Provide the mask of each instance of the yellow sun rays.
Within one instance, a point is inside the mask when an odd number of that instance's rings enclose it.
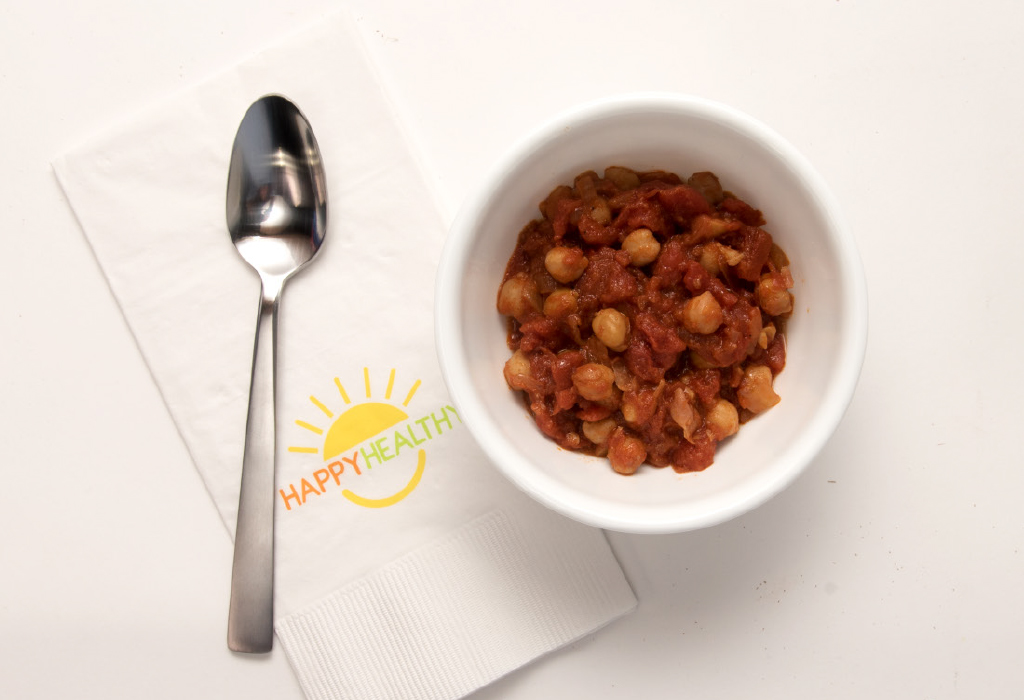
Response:
[[[293,453],[322,454],[325,461],[408,418],[407,414],[393,404],[367,401],[354,405],[340,379],[335,376],[334,383],[344,404],[349,407],[341,411],[337,418],[327,404],[314,396],[309,397],[310,402],[328,418],[334,420],[326,430],[313,423],[302,420],[295,420],[296,425],[317,435],[326,435],[322,448],[305,446],[289,446],[288,451]],[[384,397],[390,402],[395,383],[396,371],[393,367],[389,372]],[[363,367],[363,378],[366,399],[372,399],[371,375],[368,367]],[[406,408],[422,383],[418,378],[413,382],[402,404]]]
[[[338,390],[341,397],[345,404],[350,404],[351,401],[346,391],[339,378],[335,377],[334,382]]]
[[[314,396],[310,396],[310,401],[325,414],[328,418],[332,418],[333,414],[327,406],[320,401]]]
[[[402,405],[407,407],[421,384],[421,381],[417,378],[410,389],[408,394],[405,399],[402,403]]]
[[[324,430],[316,426],[301,420],[295,420],[296,424],[305,429],[315,433],[319,435],[323,435]]]

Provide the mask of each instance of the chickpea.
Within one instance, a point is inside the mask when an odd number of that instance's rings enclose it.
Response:
[[[763,327],[759,337],[758,344],[762,349],[767,349],[768,345],[773,341],[777,331],[773,323],[770,323]]]
[[[721,259],[716,244],[712,243],[701,247],[699,257],[699,263],[712,277],[717,276],[722,273]]]
[[[721,306],[710,291],[706,291],[700,295],[686,301],[682,310],[682,322],[684,327],[692,333],[701,334],[710,334],[717,330],[724,320]]]
[[[614,372],[607,366],[595,363],[587,363],[575,369],[572,374],[572,381],[580,396],[591,401],[602,401],[612,397],[614,385]]]
[[[630,327],[629,318],[613,308],[605,308],[598,312],[593,319],[592,328],[595,334],[602,343],[611,350],[618,352],[624,351],[628,345],[628,338]]]
[[[614,386],[613,387],[611,392],[608,397],[597,402],[600,405],[612,410],[616,410],[620,408],[622,404],[624,394],[621,390]]]
[[[706,422],[713,435],[719,440],[723,439],[736,433],[739,428],[739,418],[737,409],[732,403],[724,399],[719,399],[706,414]]]
[[[700,427],[702,419],[694,404],[695,396],[693,390],[680,388],[676,390],[672,397],[669,407],[670,418],[683,430],[684,438],[689,441]]]
[[[613,430],[617,427],[614,419],[610,418],[606,418],[602,420],[590,422],[586,421],[582,422],[582,432],[586,438],[597,445],[602,445],[607,442]]]
[[[612,432],[608,442],[609,448],[608,457],[612,467],[617,473],[628,475],[634,474],[646,458],[647,454],[645,446],[641,440],[627,435],[622,427],[618,427]]]
[[[621,248],[629,254],[631,264],[635,266],[640,267],[650,264],[657,258],[661,250],[661,246],[649,228],[639,228],[627,235],[621,244]]]
[[[624,420],[628,423],[639,426],[644,424],[651,420],[657,410],[658,405],[666,385],[662,380],[655,388],[646,387],[624,392],[621,399],[620,407]]]
[[[531,367],[529,358],[520,350],[517,350],[506,363],[504,369],[504,377],[511,388],[520,390],[525,389],[532,383]]]
[[[713,241],[701,246],[699,261],[701,265],[711,276],[716,276],[722,273],[725,266],[733,266],[737,265],[742,261],[743,257],[742,253],[722,244],[718,242]]]
[[[624,392],[620,407],[623,415],[623,419],[629,424],[636,425],[640,417],[640,408],[636,392],[632,392],[626,393]]]
[[[737,390],[737,396],[741,406],[754,413],[762,413],[780,402],[780,398],[775,392],[772,385],[773,377],[769,367],[762,365],[755,365],[747,368]]]
[[[642,425],[651,419],[657,407],[652,398],[652,393],[648,390],[624,392],[621,400],[620,409],[626,422],[637,426]]]
[[[611,210],[607,201],[603,198],[597,198],[589,203],[589,212],[594,221],[603,225],[607,225],[612,220]]]
[[[520,273],[506,280],[499,293],[498,308],[500,313],[515,317],[518,321],[523,321],[533,312],[541,310],[540,296],[535,282],[524,273]]]
[[[559,288],[554,291],[544,300],[543,307],[543,311],[546,316],[553,319],[560,319],[577,312],[578,308],[578,302],[576,294],[573,290],[566,288]]]
[[[756,289],[756,293],[759,305],[768,315],[775,316],[793,311],[793,296],[788,292],[786,276],[776,273],[770,273],[761,277]]]
[[[558,282],[565,284],[576,280],[582,275],[589,262],[580,248],[557,246],[547,252],[544,263],[547,270]]]
[[[556,246],[550,249],[545,255],[544,264],[547,271],[560,283],[567,284],[579,278],[587,267],[589,262],[579,247]]]
[[[707,360],[694,350],[689,350],[689,358],[691,363],[695,369],[706,369],[713,368],[716,366]]]

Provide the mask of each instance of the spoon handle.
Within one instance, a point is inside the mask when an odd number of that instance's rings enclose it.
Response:
[[[228,624],[228,645],[231,650],[249,653],[269,653],[273,645],[274,522],[275,472],[275,390],[277,313],[281,282],[274,279],[263,279],[255,342],[234,551]]]

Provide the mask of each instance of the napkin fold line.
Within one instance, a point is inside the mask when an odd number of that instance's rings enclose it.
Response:
[[[198,462],[163,390],[146,353],[111,280],[110,276],[104,268],[99,254],[85,224],[72,204],[72,191],[63,178],[68,169],[66,153],[51,159],[50,165],[58,185],[61,189],[78,226],[83,235],[98,270],[128,332],[164,409],[193,467],[193,473],[198,477],[211,501],[215,501],[214,495],[206,481],[202,479],[197,467]],[[224,523],[225,529],[233,542],[233,534],[228,526]]]
[[[601,531],[533,510],[514,512],[493,510],[277,622],[276,632],[307,696],[313,700],[343,697],[424,699],[458,698],[547,653],[590,633],[634,609],[637,601]]]

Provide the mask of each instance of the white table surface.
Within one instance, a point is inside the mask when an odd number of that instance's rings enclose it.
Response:
[[[361,0],[352,4],[420,144],[450,217],[481,172],[512,139],[564,106],[632,88],[691,92],[730,103],[772,125],[810,158],[841,200],[865,261],[871,303],[870,342],[859,389],[844,421],[821,455],[790,489],[753,513],[712,529],[670,536],[608,535],[641,603],[635,613],[477,693],[473,698],[1024,698],[1019,658],[1024,650],[1024,470],[1019,454],[1024,383],[1020,276],[1024,250],[1024,5],[1010,1],[791,0],[776,2],[618,2]],[[234,656],[224,646],[231,545],[49,166],[49,159],[123,113],[196,81],[340,6],[324,0],[137,3],[126,0],[89,0],[78,3],[4,3],[0,10],[0,227],[3,243],[0,360],[0,698],[301,698],[282,651],[260,659]]]

